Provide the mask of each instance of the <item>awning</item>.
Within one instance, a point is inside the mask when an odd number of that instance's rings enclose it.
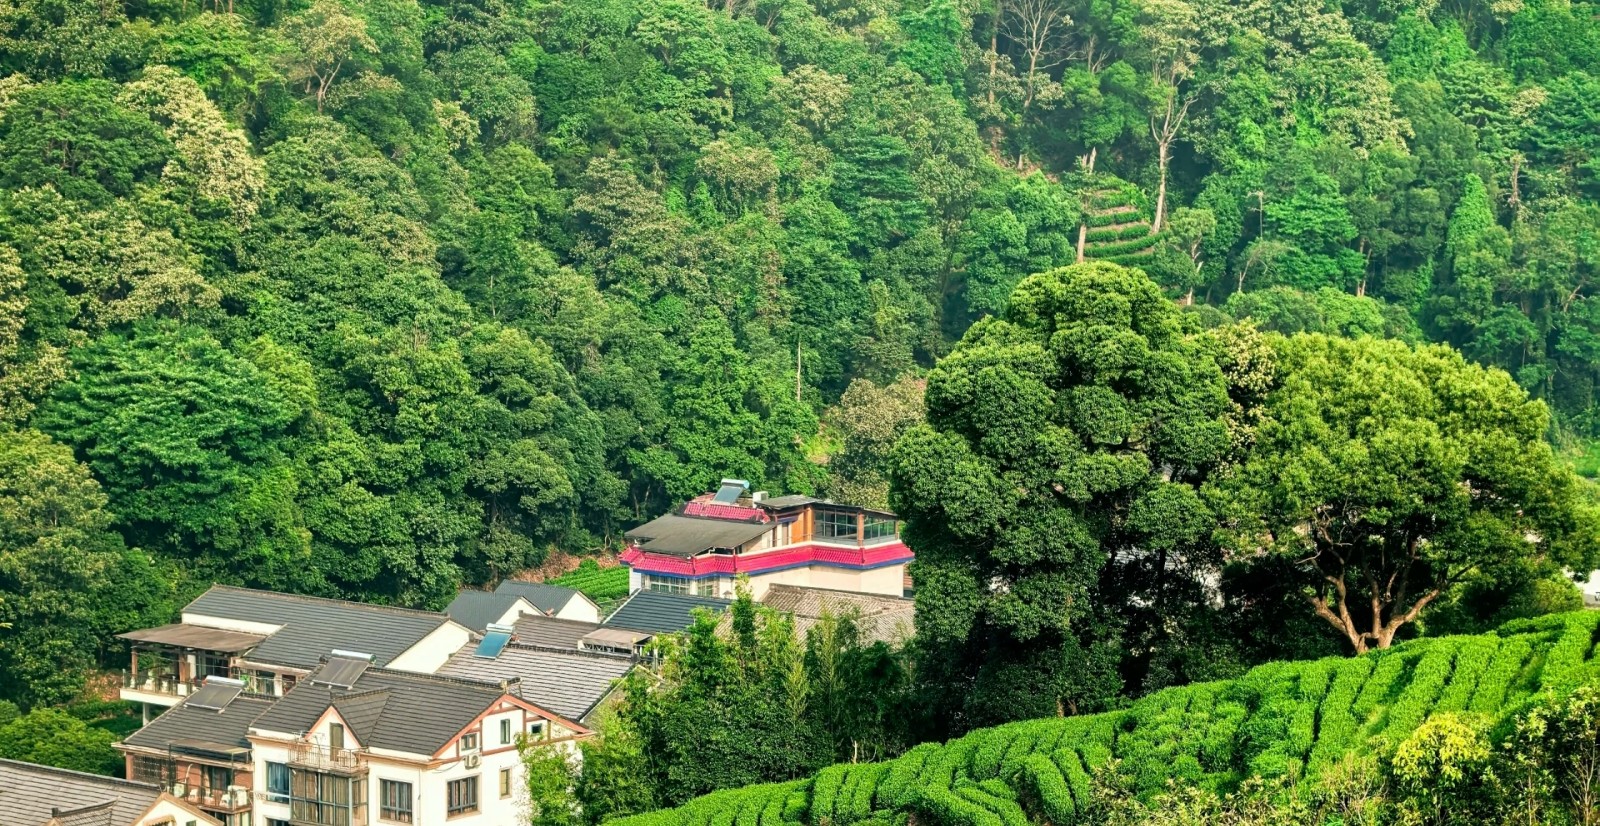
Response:
[[[195,753],[203,753],[216,755],[235,760],[248,757],[251,751],[250,747],[242,747],[235,744],[226,744],[194,739],[181,739],[171,741],[170,745],[172,749]]]
[[[265,640],[266,636],[179,623],[119,634],[117,637],[135,642],[152,643],[182,648],[231,653],[247,650]]]
[[[651,634],[619,628],[600,628],[583,636],[580,642],[590,644],[602,644],[626,647],[631,647],[652,638]]]

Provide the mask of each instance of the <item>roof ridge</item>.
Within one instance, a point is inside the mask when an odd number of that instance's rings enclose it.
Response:
[[[513,640],[507,643],[507,648],[563,655],[574,655],[607,661],[630,660],[633,658],[584,649],[570,648],[542,645],[535,643],[524,643]],[[637,632],[649,636],[649,632]]]
[[[384,668],[372,667],[363,673],[363,677],[374,674],[410,678],[422,681],[459,685],[465,687],[505,693],[509,691],[508,684],[520,683],[520,679],[505,682],[473,679]]]
[[[303,602],[346,605],[358,608],[437,618],[442,621],[449,621],[448,615],[440,612],[405,607],[358,601],[243,587],[219,583],[215,583],[205,592],[222,591],[240,593],[257,594]]]
[[[59,767],[6,758],[0,758],[0,765],[11,765],[33,771],[43,771],[48,773],[73,777],[116,785],[126,786],[160,792],[162,788],[156,784],[113,777]]]

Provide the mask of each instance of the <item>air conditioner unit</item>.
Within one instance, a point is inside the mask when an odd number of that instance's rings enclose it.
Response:
[[[181,799],[187,797],[188,788],[185,782],[180,781],[178,782],[174,782],[171,787],[171,793],[173,796]]]
[[[223,800],[224,805],[231,808],[238,808],[248,805],[250,798],[250,790],[248,787],[235,785],[227,787]]]
[[[463,763],[465,768],[470,770],[478,768],[481,763],[481,755],[477,753],[469,753],[463,759]]]

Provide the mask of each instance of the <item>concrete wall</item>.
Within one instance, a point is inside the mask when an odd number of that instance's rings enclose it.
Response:
[[[389,662],[387,668],[430,674],[434,673],[456,652],[470,641],[470,633],[468,629],[452,621],[435,630]]]

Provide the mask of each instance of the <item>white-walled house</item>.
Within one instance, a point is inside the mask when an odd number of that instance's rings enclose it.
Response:
[[[318,666],[320,658],[337,648],[372,653],[374,665],[421,672],[434,672],[470,639],[470,631],[440,613],[216,585],[184,607],[180,622],[118,635],[132,643],[132,665],[120,693],[122,700],[169,708],[199,688],[209,676],[241,679],[250,693],[279,697]]]
[[[342,653],[329,659],[251,724],[249,734],[255,781],[254,825],[364,826],[383,823],[497,826],[519,822],[527,806],[518,743],[524,739],[549,744],[575,754],[575,742],[593,734],[587,728],[521,699],[516,682],[488,682],[378,668],[359,655]]]

